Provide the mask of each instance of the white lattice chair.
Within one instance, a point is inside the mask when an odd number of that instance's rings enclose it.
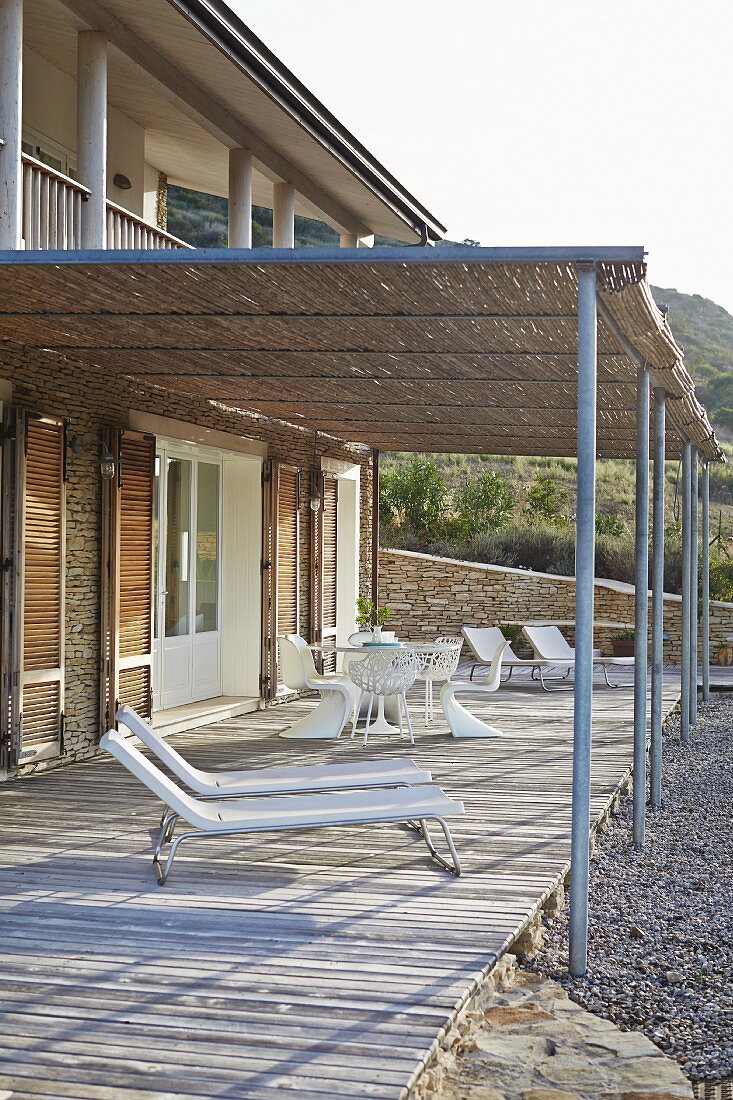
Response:
[[[463,641],[463,637],[441,636],[436,639],[436,644],[451,648],[438,650],[422,655],[423,661],[416,678],[425,682],[425,723],[429,725],[435,714],[433,699],[433,684],[449,681],[458,668]]]
[[[352,738],[356,735],[357,719],[362,701],[366,696],[370,697],[364,735],[364,746],[368,740],[374,697],[378,697],[381,705],[386,698],[393,697],[397,700],[400,740],[405,736],[404,722],[406,722],[410,743],[414,744],[414,734],[405,695],[414,682],[419,668],[419,660],[416,654],[409,650],[400,649],[395,652],[375,651],[357,660],[352,660],[349,667],[349,675],[359,691],[352,728]]]

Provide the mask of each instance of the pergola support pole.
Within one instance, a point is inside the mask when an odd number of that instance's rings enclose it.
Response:
[[[634,672],[634,763],[633,786],[633,838],[636,848],[642,847],[645,833],[647,776],[646,771],[647,741],[648,567],[649,501],[649,370],[644,366],[639,366],[637,376],[636,426],[637,431],[636,448],[635,566],[635,649]]]
[[[654,463],[653,486],[652,549],[652,683],[651,716],[650,787],[651,806],[656,809],[661,807],[662,740],[664,591],[665,522],[664,508],[665,492],[665,456],[666,446],[665,431],[666,393],[662,387],[654,387]]]
[[[372,601],[377,607],[379,604],[379,555],[380,521],[379,493],[380,487],[380,453],[378,449],[372,449],[372,492],[371,533],[371,575]]]
[[[682,610],[681,633],[681,692],[680,703],[681,717],[680,732],[682,743],[689,744],[690,739],[690,695],[691,619],[691,474],[691,443],[686,440],[683,445],[682,454]]]
[[[578,380],[576,550],[575,665],[572,813],[570,890],[570,926],[569,967],[571,975],[578,976],[585,974],[587,964],[592,706],[595,542],[595,484],[597,333],[596,274],[594,265],[583,265],[578,268]]]
[[[702,661],[703,701],[707,702],[710,698],[710,523],[709,462],[706,460],[702,468],[702,521],[701,544],[702,559],[701,580],[702,615]]]
[[[698,619],[699,615],[698,578],[699,553],[698,548],[698,514],[699,496],[698,473],[698,451],[696,447],[691,447],[691,467],[690,494],[691,500],[690,545],[691,549],[690,568],[690,696],[690,725],[694,726],[697,721],[698,664]]]

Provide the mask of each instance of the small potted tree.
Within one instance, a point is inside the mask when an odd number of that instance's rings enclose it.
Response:
[[[380,642],[382,638],[382,629],[391,615],[390,607],[379,607],[372,601],[364,597],[358,597],[357,606],[356,623],[362,630],[372,630],[374,642]]]
[[[612,649],[614,657],[633,657],[635,654],[635,633],[633,629],[628,628],[618,632],[618,633],[612,640]]]

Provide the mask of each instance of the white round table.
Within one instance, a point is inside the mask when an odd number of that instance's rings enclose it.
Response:
[[[449,650],[453,647],[447,643],[425,643],[402,642],[398,643],[366,643],[359,646],[312,646],[313,650],[325,653],[331,652],[354,655],[358,654],[365,655],[370,651],[376,651],[383,652],[387,658],[390,653],[402,649],[406,649],[418,654],[422,653],[428,655]],[[392,725],[387,719],[385,713],[385,695],[377,694],[377,716],[369,724],[369,735],[380,734],[391,735],[400,733],[399,727]]]

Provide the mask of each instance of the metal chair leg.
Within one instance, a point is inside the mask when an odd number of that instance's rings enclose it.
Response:
[[[404,707],[405,716],[409,732],[410,744],[415,745],[414,733],[405,692],[401,695],[401,700]]]
[[[426,819],[420,820],[423,838],[433,859],[446,870],[457,877],[461,875],[461,868],[459,858],[449,829],[446,822],[441,818],[434,818],[442,828],[451,857],[453,863],[450,863],[438,853],[432,841]]]
[[[351,736],[351,740],[355,737],[357,730],[357,725],[364,693],[364,691],[360,689],[358,701],[355,707],[354,712]]]

